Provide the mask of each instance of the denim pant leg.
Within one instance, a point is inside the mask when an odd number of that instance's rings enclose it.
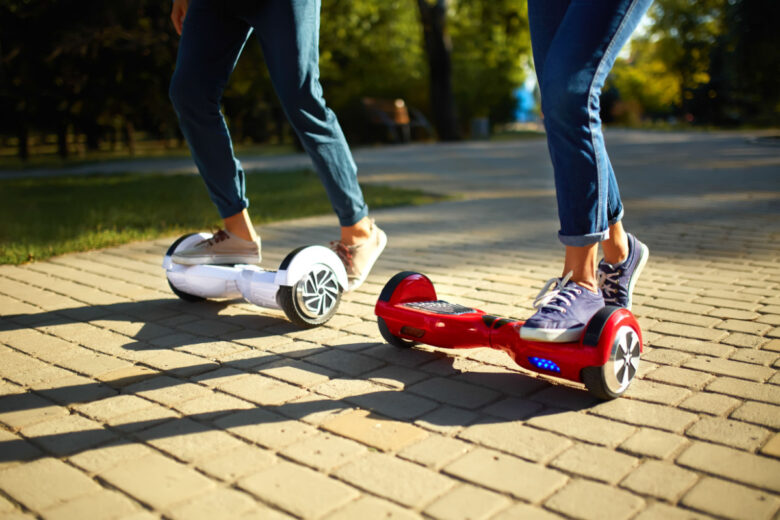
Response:
[[[369,213],[357,180],[357,169],[351,153],[335,114],[326,106],[319,78],[319,48],[320,0],[263,0],[247,20],[253,26],[261,44],[272,82],[288,118],[310,157],[327,193],[341,226],[352,226]]]
[[[564,245],[585,246],[604,240],[609,236],[608,226],[622,219],[623,209],[614,173],[605,148],[599,113],[599,98],[603,84],[619,52],[653,0],[529,0],[529,17],[534,58],[540,89],[549,150],[554,168],[560,225],[559,238]]]
[[[194,0],[190,3],[185,19],[177,57],[176,67],[171,81],[169,94],[194,160],[221,217],[225,218],[237,214],[249,205],[245,192],[245,177],[239,161],[234,156],[231,138],[220,108],[222,93],[251,30],[250,26],[244,21],[228,14],[219,0]]]

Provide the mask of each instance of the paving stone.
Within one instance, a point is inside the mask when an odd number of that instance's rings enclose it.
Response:
[[[677,433],[683,432],[688,426],[696,421],[698,417],[696,415],[669,407],[625,399],[618,399],[598,405],[592,409],[592,413],[608,418],[640,426],[647,426]]]
[[[213,454],[209,454],[195,461],[195,466],[202,471],[210,475],[227,482],[233,482],[243,477],[267,468],[281,460],[269,450],[251,444],[243,444],[235,448]]]
[[[316,469],[327,472],[360,456],[367,452],[366,447],[356,442],[333,435],[321,433],[288,446],[281,451],[284,456]]]
[[[705,392],[699,392],[689,397],[679,404],[679,408],[694,412],[704,413],[717,416],[721,416],[727,414],[739,405],[740,401],[727,396]]]
[[[246,401],[225,394],[214,392],[212,394],[175,404],[172,406],[185,416],[202,420],[213,420],[221,416],[240,410],[253,409],[255,405]]]
[[[760,427],[719,417],[707,417],[702,419],[688,429],[686,433],[689,437],[710,441],[740,449],[754,451],[769,437],[770,431]]]
[[[495,451],[482,448],[477,448],[444,468],[444,472],[473,483],[503,493],[508,493],[527,502],[537,503],[547,497],[566,484],[568,479],[564,474],[518,458]]]
[[[459,431],[464,427],[476,421],[480,417],[475,413],[464,409],[447,406],[442,406],[424,415],[415,421],[415,424],[423,428],[447,435],[453,434]]]
[[[166,452],[183,461],[191,462],[206,455],[240,446],[242,442],[223,431],[215,430],[189,419],[177,419],[146,430],[138,435],[140,439],[162,451]]]
[[[746,399],[780,405],[780,387],[737,379],[726,377],[719,377],[707,386],[707,390],[709,391]]]
[[[155,453],[139,458],[127,460],[101,473],[101,477],[114,486],[126,492],[137,499],[158,509],[164,509],[173,504],[201,495],[214,486],[213,482],[194,470],[182,464]]]
[[[676,405],[691,394],[690,390],[643,379],[635,379],[625,393],[625,397],[661,404]]]
[[[404,461],[387,454],[369,453],[363,457],[339,468],[334,474],[340,479],[376,495],[387,498],[408,507],[419,507],[445,492],[454,485],[454,481],[435,472],[410,462]]]
[[[125,517],[141,510],[140,505],[121,494],[111,490],[102,490],[97,493],[86,495],[45,510],[42,516],[47,520],[68,520],[73,519],[108,520]]]
[[[43,456],[43,454],[39,449],[23,438],[10,432],[0,429],[0,470],[19,464],[25,461]]]
[[[375,358],[343,350],[335,349],[329,349],[305,358],[309,362],[314,364],[323,366],[333,371],[343,373],[354,376],[361,375],[376,369],[385,363]]]
[[[158,454],[153,449],[139,442],[136,442],[125,439],[121,439],[106,445],[85,451],[67,457],[69,462],[79,467],[92,474],[99,474],[124,462],[142,458],[151,455]]]
[[[510,501],[505,497],[487,490],[469,485],[460,485],[436,500],[425,508],[425,513],[436,519],[447,520],[478,520],[490,518],[495,513],[509,505]]]
[[[314,386],[327,381],[336,375],[336,373],[320,366],[300,360],[282,359],[277,361],[273,361],[264,364],[256,371],[260,374],[274,378],[299,386],[306,388]]]
[[[543,410],[544,406],[538,403],[515,397],[507,397],[496,402],[482,409],[481,411],[488,414],[508,420],[524,420],[533,417]]]
[[[749,363],[766,366],[771,366],[776,363],[779,357],[777,353],[761,350],[757,350],[751,347],[752,348],[745,348],[740,350],[729,358],[734,361]]]
[[[705,387],[707,383],[713,380],[714,376],[708,373],[678,367],[662,366],[653,371],[645,377],[649,380],[661,382],[693,389],[700,389]]]
[[[257,404],[263,406],[270,406],[279,405],[299,397],[306,393],[305,389],[266,377],[258,375],[251,375],[248,377],[242,378],[220,385],[220,390]]]
[[[59,406],[48,400],[39,397],[31,393],[23,393],[8,395],[0,398],[0,421],[11,428],[18,428],[59,417],[67,416],[68,412],[66,408]]]
[[[706,357],[695,357],[685,363],[686,368],[703,371],[709,373],[722,375],[759,382],[764,381],[774,374],[774,370],[768,367],[756,366],[756,365],[721,359]]]
[[[678,467],[670,463],[648,460],[636,469],[621,482],[620,486],[642,495],[647,495],[673,503],[699,479],[696,474]]]
[[[362,394],[344,397],[345,400],[360,407],[373,411],[379,414],[401,420],[409,420],[420,416],[436,408],[437,404],[432,400],[414,395],[403,391],[398,391],[382,389],[378,391]]]
[[[267,503],[301,517],[312,518],[324,515],[358,497],[358,492],[344,484],[322,474],[300,466],[283,461],[252,475],[239,480],[240,487],[254,494]],[[305,489],[305,500],[302,500],[302,493]]]
[[[718,479],[708,477],[703,479],[688,493],[682,498],[682,504],[707,513],[732,519],[745,520],[771,519],[780,505],[780,501],[777,497],[770,494]]]
[[[444,378],[437,377],[428,379],[409,387],[409,391],[443,403],[458,406],[469,409],[481,408],[489,402],[494,400],[498,397],[497,393],[487,389],[472,385]]]
[[[749,334],[762,335],[772,328],[770,326],[765,324],[742,320],[732,319],[728,319],[714,327],[736,332],[740,332]]]
[[[615,447],[632,435],[636,430],[636,428],[597,417],[577,412],[562,411],[539,416],[528,420],[527,424],[566,436],[592,443],[610,447]]]
[[[638,464],[637,459],[606,448],[581,444],[577,444],[568,449],[551,462],[550,466],[565,472],[612,484],[615,484]]]
[[[248,494],[233,489],[217,488],[202,495],[190,499],[170,509],[170,516],[175,519],[188,520],[211,520],[217,518],[237,518],[243,513],[250,511],[255,508],[256,500]]]
[[[255,408],[240,411],[220,418],[214,421],[215,426],[229,431],[234,434],[268,448],[278,449],[315,434],[316,429],[305,423],[289,419],[281,415],[268,411],[264,408]]]
[[[561,436],[526,426],[517,422],[493,422],[483,421],[465,428],[457,435],[461,438],[487,447],[496,449],[536,462],[544,462],[553,458],[571,445],[571,441]]]
[[[124,393],[143,397],[167,406],[171,406],[195,398],[211,395],[211,390],[202,386],[184,381],[180,379],[167,376],[159,376],[154,378],[145,380],[129,386],[125,388]]]
[[[756,349],[767,343],[767,339],[763,337],[749,334],[739,333],[731,333],[726,339],[722,340],[722,343],[742,348],[735,355],[739,354],[743,349]]]
[[[677,336],[706,341],[718,341],[723,339],[728,336],[728,332],[704,327],[682,324],[666,322],[659,322],[650,329],[653,332]]]
[[[642,360],[658,364],[667,365],[675,367],[679,366],[691,357],[691,354],[685,352],[681,352],[665,348],[651,348],[646,344],[646,351],[642,353]],[[646,338],[644,342],[648,343]]]
[[[0,470],[0,489],[15,500],[23,504],[30,509],[39,511],[99,491],[100,486],[81,472],[58,460],[49,458],[45,458],[28,463]]]
[[[629,453],[639,456],[651,457],[661,459],[666,459],[678,453],[688,443],[683,436],[648,428],[642,428],[619,446],[621,449]]]
[[[776,492],[780,491],[780,481],[777,477],[780,472],[780,461],[713,444],[695,442],[677,458],[677,463],[684,466],[728,479]]]
[[[159,372],[144,366],[136,365],[132,365],[100,374],[97,379],[113,388],[120,389],[147,379],[157,376]]]
[[[774,434],[766,444],[762,447],[761,452],[762,454],[778,458],[780,458],[780,434]]]
[[[574,480],[544,503],[549,508],[574,518],[591,519],[598,519],[605,518],[616,519],[631,518],[643,507],[644,501],[635,495],[601,484],[580,480]]]
[[[651,504],[634,519],[637,520],[708,520],[713,517],[694,512],[688,509],[684,509],[680,506],[674,507],[658,502]]]
[[[363,520],[377,518],[384,518],[390,520],[418,520],[422,518],[420,515],[408,509],[400,507],[388,501],[365,495],[357,500],[348,504],[344,507],[326,516],[324,520]]]
[[[717,357],[727,357],[733,353],[736,349],[734,347],[717,343],[702,341],[690,338],[685,338],[673,336],[662,336],[654,340],[653,345],[661,347],[668,348],[680,351]]]
[[[100,423],[75,415],[69,415],[34,424],[21,429],[22,434],[36,444],[43,447],[47,451],[56,455],[65,455],[75,453],[108,442],[116,437],[114,433],[104,429]]]
[[[470,445],[453,438],[436,435],[432,435],[420,441],[401,450],[397,456],[438,470],[445,465],[464,454],[471,449]]]
[[[732,412],[731,418],[775,429],[776,430],[780,429],[780,406],[763,403],[748,401]]]
[[[404,422],[397,421],[373,414],[365,410],[354,410],[337,416],[321,425],[321,427],[336,434],[352,439],[371,447],[384,451],[396,451],[410,444],[427,437],[428,433],[421,429]]]

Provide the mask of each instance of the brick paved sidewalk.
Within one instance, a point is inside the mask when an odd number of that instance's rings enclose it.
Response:
[[[172,296],[163,277],[160,260],[171,239],[61,257],[19,267],[0,267],[0,518],[90,519],[307,518],[348,519],[391,518],[481,519],[548,518],[609,519],[774,518],[780,507],[780,228],[777,147],[753,145],[738,135],[616,134],[613,156],[627,208],[626,226],[650,246],[651,260],[637,288],[635,307],[648,344],[639,375],[624,398],[599,404],[577,385],[524,372],[502,353],[485,349],[446,351],[423,347],[402,352],[383,343],[376,327],[372,306],[385,281],[398,271],[412,269],[429,274],[443,298],[521,318],[546,279],[559,274],[561,252],[543,142],[432,147],[427,155],[439,168],[407,153],[393,162],[363,164],[366,181],[442,186],[465,195],[463,199],[422,207],[378,211],[373,215],[389,235],[389,247],[365,285],[342,301],[339,314],[324,327],[299,331],[281,313],[238,302],[185,303]],[[332,240],[337,225],[330,215],[261,227],[265,266],[274,267],[293,246]]]

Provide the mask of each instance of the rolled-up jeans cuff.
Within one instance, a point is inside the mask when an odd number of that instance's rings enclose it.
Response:
[[[609,220],[608,224],[611,226],[619,222],[623,219],[624,213],[624,211],[622,207],[621,208],[617,216]]]
[[[339,217],[339,223],[341,227],[348,227],[357,224],[361,220],[368,215],[369,211],[368,205],[364,204],[362,208],[358,212],[354,213],[351,217],[345,218]]]
[[[565,235],[559,232],[558,236],[560,241],[566,246],[579,247],[588,246],[606,240],[609,236],[609,228],[601,232],[583,235]]]

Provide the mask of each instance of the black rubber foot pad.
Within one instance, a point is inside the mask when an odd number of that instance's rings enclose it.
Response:
[[[474,309],[457,304],[450,303],[442,300],[435,300],[437,301],[414,302],[402,304],[403,306],[415,309],[443,315],[458,315],[477,312]]]

